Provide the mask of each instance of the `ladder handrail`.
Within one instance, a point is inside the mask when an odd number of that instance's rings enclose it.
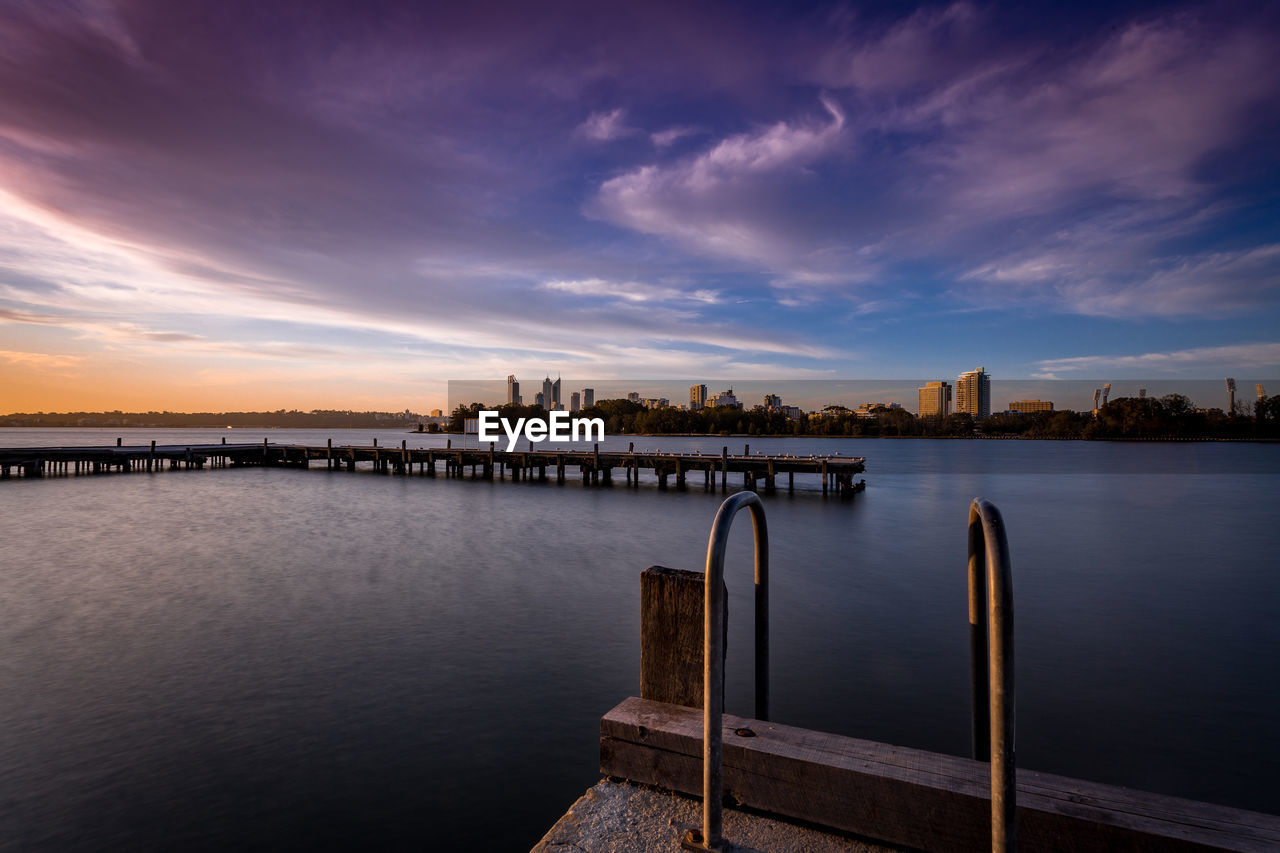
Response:
[[[1016,711],[1014,687],[1014,609],[1010,560],[1004,522],[998,509],[987,499],[979,497],[971,502],[968,518],[968,584],[971,658],[972,746],[975,760],[990,761],[992,850],[999,853],[1016,849]]]
[[[762,501],[755,492],[744,491],[732,495],[721,504],[713,523],[708,542],[705,579],[704,658],[703,793],[703,825],[700,839],[691,833],[685,837],[684,846],[704,850],[722,850],[723,743],[724,625],[725,594],[723,565],[733,518],[743,507],[750,510],[754,530],[755,634],[755,717],[761,720],[768,719],[769,686],[768,577],[768,533]]]

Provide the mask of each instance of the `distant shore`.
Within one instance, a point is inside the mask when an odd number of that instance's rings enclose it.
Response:
[[[1151,443],[1180,442],[1280,443],[1279,437],[1202,436],[1055,436],[1011,434],[939,435],[853,435],[793,434],[777,435],[738,433],[615,433],[614,437],[655,438],[714,438],[750,441],[754,439],[859,440],[951,440],[968,441],[979,440],[1066,441]],[[447,437],[461,437],[462,433],[441,431],[436,433],[405,428],[404,424],[392,426],[281,426],[277,425],[209,426],[137,425],[88,426],[28,424],[0,424],[0,429],[89,430],[111,431],[184,430],[236,431],[341,430],[378,430],[400,434]]]

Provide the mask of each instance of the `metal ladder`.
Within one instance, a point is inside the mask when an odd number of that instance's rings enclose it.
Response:
[[[970,505],[968,525],[968,577],[971,665],[973,758],[991,763],[992,850],[1001,853],[1016,849],[1015,730],[1013,663],[1013,606],[1010,562],[1004,524],[998,509],[984,498],[975,498]],[[723,836],[723,729],[724,637],[722,633],[724,606],[723,563],[732,521],[740,509],[750,509],[754,531],[755,585],[755,718],[768,720],[769,679],[768,576],[768,535],[763,504],[754,492],[739,492],[723,502],[712,525],[706,558],[704,622],[703,810],[702,830],[689,829],[681,839],[682,848],[701,851],[725,851]]]

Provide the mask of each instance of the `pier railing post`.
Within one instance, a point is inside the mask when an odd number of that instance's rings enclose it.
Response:
[[[641,573],[641,627],[640,698],[697,708],[704,705],[703,662],[704,645],[703,622],[705,615],[705,575],[699,572],[652,565]],[[727,631],[727,609],[722,620],[723,630]]]
[[[973,758],[990,762],[992,850],[997,853],[1016,849],[1016,713],[1014,683],[1014,613],[1010,559],[1004,523],[998,509],[984,498],[975,498],[971,504],[968,519],[969,558],[968,563],[969,618],[970,624]]]

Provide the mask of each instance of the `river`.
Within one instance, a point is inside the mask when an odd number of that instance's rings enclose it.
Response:
[[[710,524],[721,498],[691,476],[688,492],[638,488],[477,481],[312,470],[228,469],[5,480],[0,495],[0,848],[17,850],[258,849],[527,849],[597,777],[598,717],[639,687],[639,572],[651,564],[702,569]],[[1277,811],[1280,632],[1280,448],[1277,444],[609,437],[603,448],[755,451],[867,456],[867,490],[851,501],[823,500],[812,477],[765,500],[772,542],[772,711],[776,721],[958,755],[968,752],[968,647],[965,573],[967,504],[979,494],[998,504],[1008,525],[1016,600],[1018,766],[1264,811]],[[163,444],[246,442],[442,445],[447,438],[385,431],[3,430],[0,445]],[[751,713],[750,523],[736,526],[727,562],[730,597],[728,711]]]

